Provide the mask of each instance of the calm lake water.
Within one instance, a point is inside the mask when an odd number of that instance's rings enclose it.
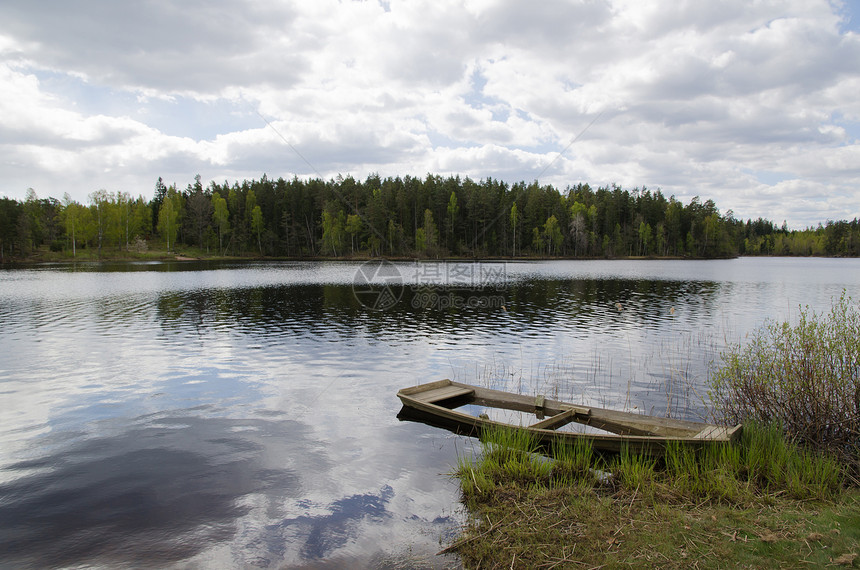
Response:
[[[398,388],[446,377],[531,394],[546,394],[577,402],[691,418],[707,416],[707,370],[727,342],[737,341],[769,319],[795,319],[799,304],[826,311],[843,290],[860,300],[860,260],[798,259],[741,259],[721,261],[595,261],[448,263],[202,263],[192,262],[48,265],[0,271],[0,566],[37,568],[85,565],[108,567],[447,567],[457,559],[435,556],[463,522],[456,483],[448,475],[460,454],[473,452],[473,441],[422,424],[398,421]]]

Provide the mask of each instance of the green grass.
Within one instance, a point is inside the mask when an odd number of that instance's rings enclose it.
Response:
[[[479,464],[460,457],[459,470],[464,487],[479,497],[493,490],[497,481],[505,481],[525,487],[546,485],[551,480],[552,464],[538,453],[538,442],[531,433],[524,430],[506,429],[498,429],[489,431],[482,440],[483,454]]]
[[[695,564],[700,568],[748,567],[757,568],[854,563],[852,556],[860,553],[860,491],[844,487],[839,463],[829,457],[811,453],[785,439],[779,427],[750,424],[737,445],[708,447],[698,452],[679,445],[669,446],[665,459],[646,458],[625,451],[611,458],[595,453],[587,443],[552,446],[549,459],[539,456],[536,442],[523,430],[501,429],[487,433],[482,440],[482,454],[476,458],[461,458],[457,468],[464,502],[473,516],[461,539],[448,549],[459,552],[467,568],[618,566],[686,568]]]

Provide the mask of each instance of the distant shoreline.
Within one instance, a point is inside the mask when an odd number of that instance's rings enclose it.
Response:
[[[728,259],[737,259],[742,257],[757,258],[809,258],[832,259],[847,258],[843,256],[782,256],[770,255],[719,257],[712,258],[681,256],[619,256],[615,257],[529,256],[485,256],[479,257],[447,256],[435,258],[424,256],[382,256],[356,255],[335,257],[329,256],[225,256],[188,253],[184,252],[172,253],[155,251],[143,253],[115,251],[103,252],[101,256],[91,255],[87,252],[74,257],[63,254],[59,255],[52,252],[42,252],[22,258],[4,259],[0,265],[4,267],[52,263],[140,262],[145,261],[157,262],[244,261],[320,261],[365,262],[369,261],[426,262],[433,262],[528,261],[608,261],[683,260],[694,261]]]

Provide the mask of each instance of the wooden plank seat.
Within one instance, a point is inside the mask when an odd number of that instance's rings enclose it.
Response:
[[[464,388],[454,385],[449,385],[421,392],[413,395],[415,399],[428,403],[433,403],[453,398],[474,394],[474,389]]]
[[[694,436],[694,439],[719,440],[729,439],[729,433],[732,428],[728,428],[723,426],[710,425]]]

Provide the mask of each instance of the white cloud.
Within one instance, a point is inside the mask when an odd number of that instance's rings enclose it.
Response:
[[[685,199],[697,194],[745,217],[783,217],[796,226],[856,215],[858,148],[860,35],[846,28],[850,7],[821,0],[709,3],[618,0],[555,0],[536,5],[485,0],[478,2],[393,0],[384,6],[378,2],[143,2],[129,5],[103,0],[45,5],[9,0],[0,7],[0,146],[0,190],[14,198],[33,185],[45,197],[69,191],[79,200],[100,187],[149,194],[158,175],[182,185],[199,172],[204,178],[347,174],[418,175],[435,172],[531,181],[602,111],[597,122],[543,173],[542,181],[564,186],[578,182],[657,188]],[[313,167],[308,166],[279,136],[283,136]]]

